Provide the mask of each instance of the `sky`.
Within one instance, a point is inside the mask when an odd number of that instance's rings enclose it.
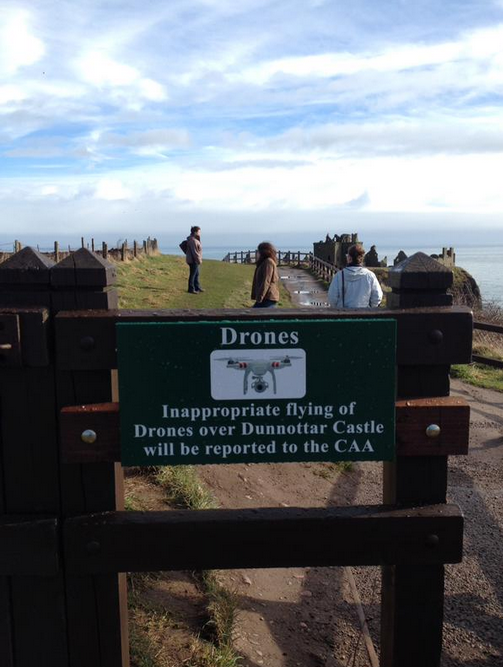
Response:
[[[16,237],[33,244],[43,237],[143,238],[149,235],[173,241],[185,236],[190,225],[200,225],[205,239],[237,246],[240,241],[308,238],[357,231],[364,238],[427,240],[447,244],[503,241],[503,0],[208,0],[33,0],[29,3],[3,0],[0,15],[0,240],[5,245]]]

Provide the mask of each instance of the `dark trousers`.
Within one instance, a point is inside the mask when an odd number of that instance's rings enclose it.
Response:
[[[199,276],[200,266],[201,265],[195,263],[189,264],[189,269],[188,292],[196,292],[200,290]]]
[[[278,303],[278,302],[267,299],[266,299],[261,302],[256,302],[253,306],[253,308],[272,308],[277,307]]]

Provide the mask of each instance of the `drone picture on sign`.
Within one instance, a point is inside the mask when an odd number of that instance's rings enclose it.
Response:
[[[231,351],[226,355],[220,350],[213,351],[210,358],[211,370],[211,394],[214,399],[224,399],[245,400],[251,398],[302,398],[306,392],[306,355],[303,349],[273,349],[247,350]]]

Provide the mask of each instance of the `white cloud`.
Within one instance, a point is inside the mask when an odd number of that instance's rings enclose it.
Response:
[[[32,65],[41,59],[45,51],[44,43],[30,31],[31,16],[26,10],[11,10],[4,13],[0,27],[0,73],[8,76],[16,73],[19,69]]]
[[[102,179],[97,183],[94,195],[95,199],[101,199],[110,201],[121,200],[128,200],[132,198],[133,194],[131,190],[124,186],[123,182],[117,178],[107,177]]]
[[[166,90],[161,84],[149,78],[143,77],[138,69],[113,59],[106,54],[94,51],[86,54],[77,61],[76,67],[83,80],[90,84],[99,88],[110,89],[118,98],[127,97],[129,105],[133,108],[141,108],[143,101],[161,102],[167,98]]]

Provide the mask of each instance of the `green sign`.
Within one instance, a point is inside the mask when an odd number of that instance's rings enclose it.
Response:
[[[395,371],[395,320],[263,320],[259,321],[178,323],[121,323],[117,325],[122,463],[126,465],[162,465],[216,463],[366,460],[392,460],[394,455]]]

